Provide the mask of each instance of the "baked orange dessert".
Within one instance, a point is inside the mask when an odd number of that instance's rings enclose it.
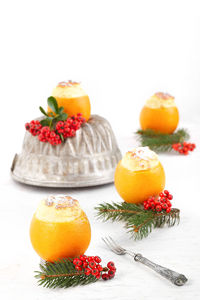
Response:
[[[87,217],[79,205],[78,201],[68,196],[59,195],[61,196],[51,196],[41,201],[32,219],[30,227],[30,237],[32,245],[34,249],[42,259],[52,262],[56,261],[60,259],[70,257],[70,258],[77,257],[84,253],[88,247],[91,239],[91,231],[89,222]]]
[[[131,203],[141,203],[151,196],[155,196],[159,194],[164,189],[165,185],[165,173],[163,168],[155,152],[151,151],[148,147],[138,147],[126,153],[122,160],[118,164],[116,168],[115,175],[115,186],[119,194],[123,199],[125,201]]]
[[[64,107],[64,112],[68,114],[69,118],[70,117],[79,113],[82,113],[82,115],[86,120],[87,122],[90,117],[91,111],[91,107],[89,98],[81,86],[80,83],[73,81],[70,80],[66,82],[60,82],[57,86],[57,87],[53,89],[52,95],[57,101],[59,107]],[[52,112],[50,108],[48,106],[48,112]]]
[[[179,120],[179,113],[177,108],[175,104],[174,97],[168,94],[160,92],[154,94],[151,98],[147,100],[145,105],[142,110],[140,114],[140,123],[141,127],[143,130],[150,129],[161,133],[170,134],[174,132],[177,127]]]

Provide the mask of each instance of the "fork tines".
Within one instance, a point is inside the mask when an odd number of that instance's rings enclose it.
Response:
[[[119,245],[114,241],[112,237],[109,236],[107,237],[102,238],[102,239],[106,245],[107,245],[110,250],[119,255],[122,255],[126,253],[126,250]]]

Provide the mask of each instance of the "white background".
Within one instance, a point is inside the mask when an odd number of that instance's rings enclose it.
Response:
[[[1,130],[1,186],[0,235],[1,239],[0,254],[0,294],[3,299],[62,299],[70,298],[77,299],[199,299],[199,252],[200,248],[199,227],[200,208],[199,193],[199,179],[200,158],[199,154],[200,130],[200,11],[199,1],[141,1],[103,1],[69,1],[65,0],[49,1],[8,1],[1,1],[0,12],[1,44],[0,66],[1,86],[0,92]],[[135,145],[132,134],[139,126],[138,117],[145,100],[156,91],[168,92],[175,96],[181,117],[180,126],[189,128],[193,140],[197,145],[196,151],[186,157],[174,155],[161,155],[160,158],[165,168],[167,179],[167,188],[173,192],[175,204],[182,212],[182,220],[180,225],[171,229],[156,230],[150,237],[137,243],[130,240],[120,224],[104,224],[95,220],[93,207],[103,201],[120,200],[113,185],[98,188],[75,190],[58,190],[77,197],[91,221],[93,232],[92,240],[88,253],[101,255],[106,260],[113,259],[118,264],[118,274],[115,280],[67,290],[57,290],[53,291],[38,287],[33,276],[33,271],[37,269],[39,259],[30,244],[28,231],[31,218],[39,200],[45,195],[58,191],[28,187],[12,182],[9,171],[14,154],[20,152],[24,131],[24,123],[38,116],[38,105],[46,106],[46,100],[57,82],[69,79],[82,81],[91,99],[92,113],[97,113],[107,118],[112,125],[123,153]],[[129,258],[116,257],[104,248],[99,238],[109,232],[124,245],[134,248],[153,260],[186,274],[190,280],[186,286],[177,288],[141,266],[131,263]]]

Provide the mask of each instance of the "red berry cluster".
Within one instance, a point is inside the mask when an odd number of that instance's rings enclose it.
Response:
[[[197,146],[193,143],[190,143],[185,142],[181,143],[177,143],[172,145],[172,148],[176,151],[177,151],[181,154],[188,155],[189,151],[193,151],[196,147]]]
[[[102,279],[105,280],[111,279],[115,276],[116,268],[114,262],[110,261],[109,263],[108,261],[107,268],[108,268],[107,273],[102,274]]]
[[[171,207],[172,205],[170,201],[174,198],[173,197],[169,192],[170,191],[164,190],[164,192],[159,194],[159,197],[150,197],[143,203],[145,211],[146,210],[151,210],[159,212],[163,211],[167,211],[165,212],[168,213],[171,211]]]
[[[75,136],[77,130],[81,128],[82,123],[85,123],[85,118],[82,117],[82,113],[81,115],[80,113],[76,115],[78,116],[74,116],[70,117],[65,121],[59,121],[56,125],[56,131],[61,134],[62,134],[64,138],[71,137]]]
[[[51,130],[50,129],[48,126],[44,126],[44,128],[43,126],[39,135],[38,134],[38,139],[42,142],[48,142],[52,145],[57,145],[62,143],[60,135],[55,132],[57,131]]]
[[[30,132],[33,136],[38,136],[38,138],[41,142],[45,142],[45,143],[49,142],[52,145],[56,145],[61,144],[62,140],[61,141],[61,136],[65,139],[69,137],[73,137],[76,135],[76,131],[80,128],[83,123],[85,123],[85,118],[82,117],[82,114],[78,113],[77,116],[68,117],[66,121],[58,121],[55,126],[55,129],[51,130],[49,126],[46,126],[42,127],[42,126],[38,120],[34,120],[29,123],[26,123],[25,126],[26,130]]]
[[[33,136],[39,135],[41,131],[42,127],[42,126],[38,120],[33,120],[29,123],[26,123],[25,126],[26,130],[30,132]]]
[[[115,266],[113,262],[109,262],[107,265],[107,268],[103,268],[101,264],[101,258],[98,256],[92,256],[80,255],[80,257],[73,260],[73,264],[75,265],[75,269],[80,272],[83,271],[84,271],[85,275],[90,276],[88,275],[92,275],[94,276],[98,279],[101,277],[105,280],[113,278],[115,274],[116,270]],[[102,272],[105,272],[108,271],[107,273],[103,273],[102,275]]]

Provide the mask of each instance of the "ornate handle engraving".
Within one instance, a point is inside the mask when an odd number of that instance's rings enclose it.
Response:
[[[182,274],[180,274],[176,272],[161,266],[152,262],[144,257],[140,254],[136,254],[134,257],[135,261],[140,262],[147,266],[153,270],[170,281],[174,284],[178,286],[180,286],[184,285],[187,281],[188,279]]]

